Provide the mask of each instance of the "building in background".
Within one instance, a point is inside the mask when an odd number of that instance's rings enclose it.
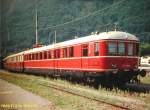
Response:
[[[150,66],[150,55],[146,56],[141,57],[141,66]]]

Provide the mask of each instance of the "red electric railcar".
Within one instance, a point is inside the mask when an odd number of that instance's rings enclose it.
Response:
[[[9,70],[16,71],[35,73],[41,73],[54,76],[56,75],[62,77],[77,77],[82,79],[83,80],[96,79],[96,81],[104,80],[105,78],[105,81],[116,81],[127,82],[135,78],[139,74],[143,76],[145,75],[145,72],[138,69],[139,61],[140,60],[139,53],[139,41],[137,37],[131,34],[125,32],[113,31],[111,32],[96,33],[88,36],[67,41],[46,46],[31,49],[17,54],[11,55],[5,58],[4,61],[4,67]]]

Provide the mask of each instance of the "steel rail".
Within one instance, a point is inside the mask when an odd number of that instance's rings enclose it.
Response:
[[[66,87],[55,85],[57,84],[52,84],[46,81],[42,80],[41,81],[38,77],[37,81],[38,80],[37,82],[41,85],[47,87],[57,90],[59,90],[59,91],[68,93],[74,95],[85,98],[91,100],[93,100],[97,102],[102,103],[113,106],[114,107],[126,110],[133,110],[133,109],[119,105],[104,101],[94,97],[86,96],[82,94],[76,93],[78,92],[71,91],[71,88],[69,92],[69,89],[68,91]],[[28,78],[26,79],[33,80],[32,78]],[[21,77],[15,76],[12,77],[16,77],[20,78]]]
[[[50,84],[46,85],[47,84],[41,84],[40,82],[40,86],[41,85],[52,88],[53,89],[54,89],[64,92],[74,95],[85,98],[91,100],[93,100],[97,102],[102,103],[113,106],[114,107],[126,110],[133,110],[130,108],[119,105],[104,101],[94,97],[95,98],[89,97],[91,96],[86,96],[82,94],[79,94],[79,93],[67,90],[67,88],[65,87],[59,86],[54,84]]]

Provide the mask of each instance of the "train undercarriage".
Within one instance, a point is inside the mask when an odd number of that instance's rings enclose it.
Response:
[[[53,70],[37,69],[36,70],[32,69],[25,69],[24,72],[29,73],[31,73],[37,75],[41,75],[47,77],[49,77],[53,79],[61,79],[69,81],[73,83],[75,83],[80,84],[93,86],[95,88],[99,88],[99,86],[111,88],[121,86],[129,82],[134,82],[138,83],[140,82],[139,78],[140,76],[144,77],[146,75],[146,71],[145,70],[129,71],[118,71],[114,73],[115,72],[100,72],[102,73],[94,72],[88,72],[80,71],[62,70],[56,70],[58,69]]]

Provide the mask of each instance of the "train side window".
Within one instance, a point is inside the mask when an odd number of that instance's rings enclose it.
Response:
[[[88,56],[88,46],[89,45],[86,44],[82,45],[82,56]]]
[[[31,54],[29,54],[29,60],[31,60]]]
[[[57,49],[57,58],[60,58],[60,49]]]
[[[32,60],[32,54],[30,54],[30,60]]]
[[[36,53],[36,60],[38,60],[38,53]]]
[[[136,50],[135,48],[135,55],[138,56],[139,54],[139,44],[137,42],[135,45]]]
[[[17,62],[21,61],[20,60],[20,56],[17,56]]]
[[[20,62],[22,62],[22,55],[20,55]]]
[[[30,54],[26,55],[28,56],[28,60],[30,60]]]
[[[18,62],[20,62],[20,58],[21,59],[19,55],[18,57]]]
[[[29,60],[28,53],[26,56],[26,60]]]
[[[34,60],[34,54],[32,54],[32,60]]]
[[[40,58],[38,59],[42,59],[42,52],[40,52]]]
[[[133,44],[129,43],[128,46],[128,54],[129,56],[133,55]]]
[[[54,58],[60,58],[60,49],[56,49],[55,51],[54,49]]]
[[[28,54],[28,60],[30,60],[30,54]]]
[[[30,60],[32,60],[32,54],[30,54]]]
[[[125,43],[121,42],[123,43],[118,43],[118,54],[121,55],[125,55]]]
[[[117,43],[113,42],[109,42],[108,45],[108,54],[111,55],[116,55],[117,51]]]
[[[16,61],[14,62],[17,62],[18,56],[16,56]]]
[[[54,58],[57,58],[56,51],[55,49],[54,52]]]
[[[26,62],[27,58],[26,55],[24,55],[24,59]]]
[[[74,48],[73,47],[69,47],[69,57],[73,57],[74,55]]]
[[[28,55],[26,55],[26,60],[30,60],[28,58]]]
[[[27,55],[25,55],[25,61],[27,61]]]
[[[48,53],[47,58],[50,59],[51,59],[51,51],[48,51],[47,55]]]
[[[19,57],[19,62],[21,62],[21,54]]]
[[[18,62],[19,57],[17,55],[16,58],[16,62]]]
[[[44,51],[44,59],[47,59],[47,51]]]
[[[94,55],[97,56],[99,55],[99,42],[95,42],[94,45]]]
[[[63,57],[66,58],[67,56],[67,48],[64,48],[63,51]]]
[[[28,61],[29,59],[29,57],[27,53],[26,57]]]
[[[15,60],[15,57],[12,57],[12,62],[16,61]]]

